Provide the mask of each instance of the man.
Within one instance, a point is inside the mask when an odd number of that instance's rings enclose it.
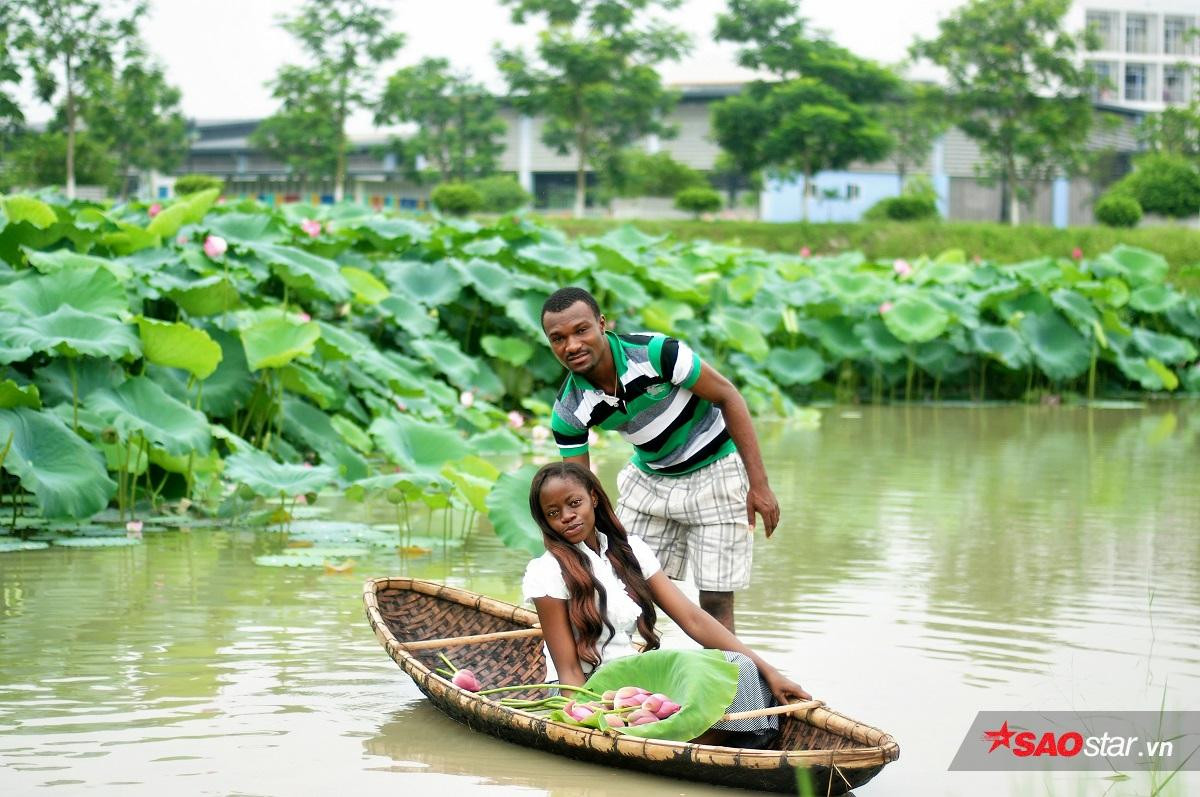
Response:
[[[747,406],[739,391],[681,341],[658,334],[616,334],[608,330],[595,298],[582,288],[559,289],[544,302],[541,319],[545,335],[557,359],[570,371],[553,407],[552,430],[563,458],[589,468],[588,437],[591,426],[618,431],[635,447],[632,461],[618,474],[618,516],[629,533],[642,537],[655,551],[668,577],[682,579],[691,560],[701,607],[734,632],[734,591],[748,586],[756,515],[761,515],[768,538],[779,523],[779,504],[770,488]]]

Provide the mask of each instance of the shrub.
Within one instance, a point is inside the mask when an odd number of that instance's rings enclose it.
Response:
[[[674,203],[675,207],[681,210],[692,213],[694,217],[698,217],[701,213],[713,212],[721,208],[721,197],[719,193],[711,188],[705,187],[694,187],[681,190],[676,194]]]
[[[1142,207],[1134,197],[1120,192],[1110,192],[1101,197],[1097,202],[1094,208],[1094,214],[1097,221],[1107,226],[1114,227],[1135,227],[1143,215]]]
[[[913,194],[885,198],[874,205],[864,214],[864,219],[874,221],[886,220],[901,221],[911,221],[933,219],[939,216],[936,201],[936,197],[923,194]]]
[[[504,213],[516,210],[527,205],[532,201],[532,197],[519,183],[512,175],[496,175],[474,180],[469,183],[480,195],[482,200],[481,209],[486,212],[495,213]]]
[[[480,192],[470,184],[460,183],[444,183],[435,187],[431,192],[430,199],[434,206],[442,213],[453,216],[463,216],[469,213],[477,211],[482,207],[484,200]]]
[[[175,180],[174,189],[176,196],[183,196],[214,188],[224,191],[224,181],[220,178],[214,176],[199,174],[188,174],[179,177]]]
[[[623,151],[609,162],[602,180],[615,195],[626,197],[650,196],[655,197],[674,197],[685,189],[706,187],[705,178],[696,170],[674,159],[668,152],[662,151],[652,154],[633,149]]]
[[[1138,159],[1133,172],[1120,180],[1110,190],[1109,194],[1123,194],[1136,199],[1144,212],[1177,218],[1192,216],[1200,212],[1200,173],[1192,163],[1179,156],[1152,154]]]

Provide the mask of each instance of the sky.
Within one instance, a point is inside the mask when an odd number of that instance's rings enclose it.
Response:
[[[169,80],[181,89],[184,115],[201,121],[269,116],[276,106],[265,86],[280,64],[303,62],[293,40],[275,24],[278,16],[295,14],[302,0],[152,0],[150,14],[142,30],[153,52],[164,63]],[[536,40],[536,28],[511,24],[508,10],[496,0],[376,0],[393,8],[393,28],[407,34],[407,42],[393,63],[380,68],[380,82],[393,70],[428,56],[443,56],[459,69],[465,69],[497,91],[503,88],[491,56],[493,45],[530,46]],[[900,62],[914,36],[934,36],[938,22],[963,0],[802,0],[801,10],[815,28],[827,31],[834,40],[858,54],[886,63]],[[659,69],[667,83],[728,82],[746,78],[746,73],[734,64],[734,48],[711,41],[715,17],[725,8],[725,0],[687,0],[667,17],[692,35],[695,49],[682,62],[663,64]],[[30,120],[45,120],[51,113],[30,103],[25,106]],[[365,132],[371,122],[364,116],[350,120],[350,132]]]

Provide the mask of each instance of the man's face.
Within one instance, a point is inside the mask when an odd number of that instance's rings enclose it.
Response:
[[[548,312],[544,314],[542,321],[545,334],[556,358],[572,372],[586,374],[594,370],[610,350],[604,334],[603,316],[597,317],[588,305],[580,301],[559,312]]]

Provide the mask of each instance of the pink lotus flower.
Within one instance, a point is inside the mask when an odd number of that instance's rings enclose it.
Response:
[[[297,494],[295,497],[295,503],[302,505],[308,505],[307,496],[304,494]]]
[[[665,719],[675,714],[681,709],[680,705],[669,700],[665,700],[656,714],[661,719]]]
[[[879,310],[880,314],[885,314],[893,309],[894,305],[891,301],[885,301],[879,305]]]
[[[905,259],[896,259],[893,263],[893,271],[901,278],[905,278],[909,276],[913,273],[913,268]]]
[[[205,240],[203,246],[204,251],[207,256],[214,259],[224,255],[228,248],[227,242],[223,238],[213,235],[208,235]]]
[[[799,255],[806,258],[811,255],[811,250],[808,246],[804,246],[799,250]]]
[[[595,710],[584,705],[571,700],[563,709],[565,714],[578,722],[584,722],[595,713]]]
[[[321,233],[322,227],[319,221],[305,218],[301,223],[300,226],[303,231],[311,237],[318,237]]]
[[[1079,246],[1073,248],[1071,255],[1072,259],[1078,260],[1082,259],[1083,255],[1083,251]]]
[[[126,523],[125,528],[129,536],[141,536],[144,525],[143,521],[139,520],[131,520]]]
[[[186,245],[189,241],[188,236],[180,234],[182,235],[177,236],[176,241],[177,245]]]
[[[154,203],[149,207],[147,211],[150,218],[155,218],[163,209],[161,203]]]
[[[463,391],[460,395],[459,399],[461,406],[468,408],[472,407],[475,401],[475,398],[473,393],[469,391]]]
[[[629,726],[638,726],[651,723],[658,721],[658,717],[652,713],[644,710],[640,709],[631,713],[626,719]]]
[[[480,691],[481,685],[474,673],[468,669],[459,669],[453,676],[451,680],[453,684],[468,691],[475,692]]]
[[[517,410],[512,410],[507,415],[507,422],[509,427],[513,429],[519,429],[524,426],[525,420],[524,416]]]
[[[216,200],[216,204],[219,205],[224,205],[226,201],[226,199],[223,195]]]
[[[298,315],[298,319],[303,323],[307,323],[312,320],[311,315],[305,312],[300,312]]]
[[[972,256],[973,262],[977,265],[982,264],[982,257],[977,254]]]
[[[550,430],[541,425],[535,425],[531,431],[531,437],[536,442],[543,442],[550,438]]]

